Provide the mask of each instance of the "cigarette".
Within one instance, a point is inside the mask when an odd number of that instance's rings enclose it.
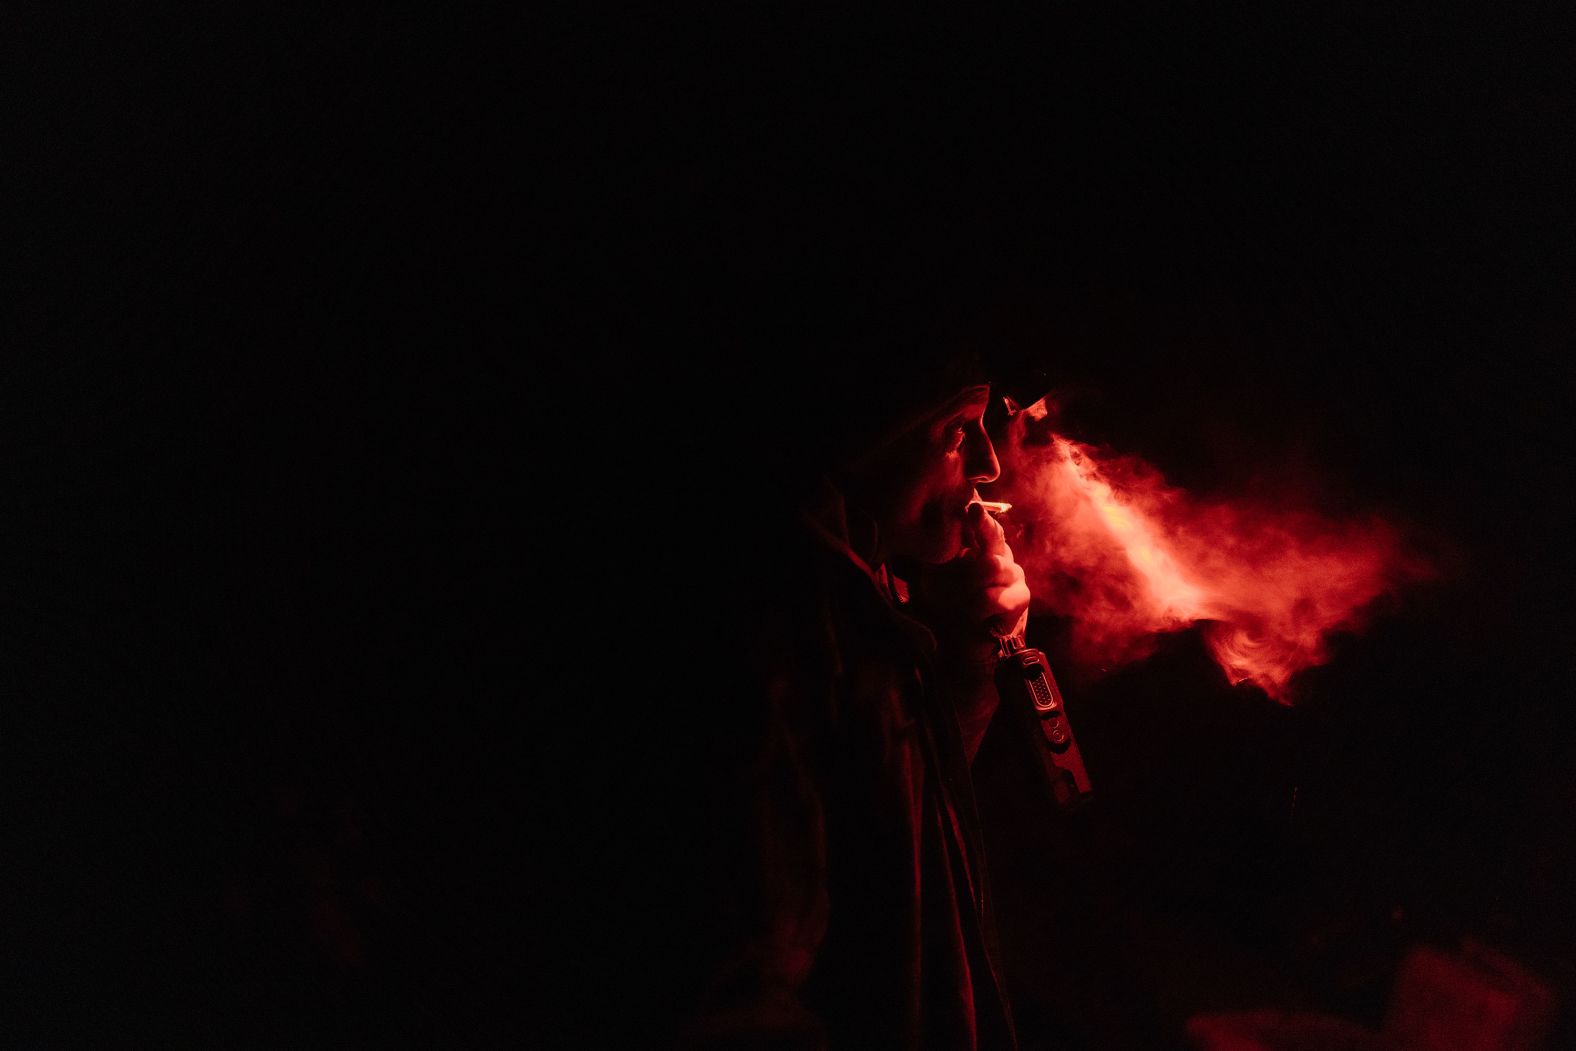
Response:
[[[989,513],[996,516],[1002,515],[1011,510],[1013,504],[1005,502],[977,499],[972,503],[978,503]]]

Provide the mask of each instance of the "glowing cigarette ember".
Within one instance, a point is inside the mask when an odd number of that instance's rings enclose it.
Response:
[[[1010,511],[1013,505],[1011,503],[998,501],[992,501],[981,499],[974,499],[971,503],[976,503],[982,506],[986,512],[996,516],[1002,515]]]

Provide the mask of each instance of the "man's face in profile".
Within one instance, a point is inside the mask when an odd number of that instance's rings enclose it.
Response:
[[[957,556],[962,548],[965,512],[978,484],[990,482],[999,476],[999,464],[982,420],[989,400],[989,386],[979,385],[961,389],[890,442],[864,473],[872,506],[882,533],[883,546],[889,555],[927,563],[943,563]]]

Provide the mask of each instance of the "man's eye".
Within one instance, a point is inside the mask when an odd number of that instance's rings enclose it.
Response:
[[[946,430],[947,448],[949,452],[954,451],[961,446],[965,431],[965,423],[961,419],[948,425]]]

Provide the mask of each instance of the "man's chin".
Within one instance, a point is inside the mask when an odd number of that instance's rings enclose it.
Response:
[[[963,552],[965,529],[961,515],[949,520],[938,513],[927,519],[922,519],[909,529],[893,532],[893,553],[911,562],[937,565],[947,563],[958,557]]]
[[[947,531],[947,536],[937,536],[920,561],[937,565],[944,564],[958,558],[964,551],[961,525]]]

